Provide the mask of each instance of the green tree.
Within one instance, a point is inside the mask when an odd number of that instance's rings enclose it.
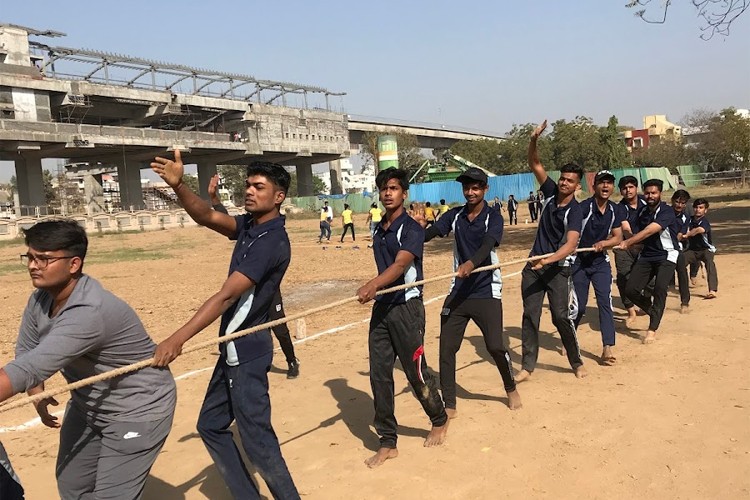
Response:
[[[43,172],[43,186],[45,198],[45,203],[48,205],[52,205],[56,204],[59,205],[59,199],[57,191],[53,187],[54,175],[50,171],[45,169],[41,172]]]
[[[706,166],[709,171],[746,170],[750,168],[750,119],[738,114],[734,108],[727,108],[718,113],[696,112],[687,120],[690,128],[697,133],[697,140],[693,146],[695,158],[698,162]]]
[[[195,193],[199,194],[199,178],[195,175],[191,175],[187,174],[183,176],[183,182],[189,189]]]
[[[319,176],[314,174],[313,177],[313,193],[317,195],[325,193],[327,189],[325,183]],[[288,191],[287,196],[292,197],[298,197],[298,190],[297,177],[296,173],[291,173],[291,178],[290,187]]]
[[[614,115],[609,118],[607,126],[599,129],[600,144],[601,148],[600,150],[601,156],[599,160],[600,167],[608,169],[621,168],[630,165],[631,161],[630,157],[624,142],[620,137],[621,129],[617,119]]]
[[[598,169],[603,155],[599,129],[590,117],[578,116],[571,122],[561,119],[553,123],[553,130],[551,134],[551,159],[555,169],[559,169],[564,165],[570,163],[578,164],[586,170],[593,171]]]
[[[661,140],[661,141],[650,143],[648,148],[638,149],[634,150],[632,154],[632,160],[634,165],[640,167],[665,167],[675,174],[677,173],[676,166],[683,165],[691,163],[691,151],[683,145],[681,141],[668,138]]]
[[[223,184],[229,192],[232,203],[237,206],[244,206],[245,189],[245,185],[247,177],[246,173],[247,167],[243,165],[219,165],[217,170],[222,179]]]

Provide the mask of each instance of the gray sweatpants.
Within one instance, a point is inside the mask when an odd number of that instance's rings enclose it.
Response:
[[[87,421],[81,413],[69,404],[63,421],[56,470],[59,494],[62,500],[76,499],[93,500],[107,499],[136,500],[141,498],[146,479],[171,429],[173,413],[160,420],[147,422],[119,422],[104,424],[97,424]]]

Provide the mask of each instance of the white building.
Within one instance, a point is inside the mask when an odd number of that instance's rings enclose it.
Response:
[[[365,165],[359,174],[354,173],[352,162],[347,158],[342,158],[340,161],[342,185],[343,193],[354,192],[361,193],[364,191],[371,193],[376,191],[375,180],[376,176],[374,166],[370,165]],[[330,193],[331,186],[330,171],[325,171],[316,175],[325,183],[327,192]]]

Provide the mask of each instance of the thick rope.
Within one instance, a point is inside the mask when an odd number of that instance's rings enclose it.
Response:
[[[11,402],[0,405],[0,413],[4,412],[60,394],[143,369],[152,365],[154,358],[149,358],[130,365],[125,366],[74,382],[58,388],[46,390],[37,394]],[[186,354],[234,340],[247,335],[333,308],[359,300],[356,295],[348,298],[307,310],[227,335],[200,342],[182,350],[181,354]],[[455,277],[459,274],[454,272],[407,284],[395,286],[377,291],[375,295],[381,295]],[[548,257],[553,254],[544,255],[514,260],[473,269],[472,274],[497,269],[503,266],[523,263]],[[594,251],[593,248],[576,249],[576,253],[580,253]],[[517,275],[520,271],[507,276]]]

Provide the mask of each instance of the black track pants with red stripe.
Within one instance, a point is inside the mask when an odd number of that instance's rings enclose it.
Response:
[[[370,364],[370,377],[375,409],[374,426],[380,438],[380,447],[395,448],[397,441],[397,421],[395,415],[395,399],[393,374],[396,357],[399,359],[408,380],[429,419],[434,426],[443,426],[447,421],[447,415],[434,378],[428,371],[424,351],[425,312],[421,298],[414,298],[403,304],[385,304],[377,302],[373,307],[368,341]]]

